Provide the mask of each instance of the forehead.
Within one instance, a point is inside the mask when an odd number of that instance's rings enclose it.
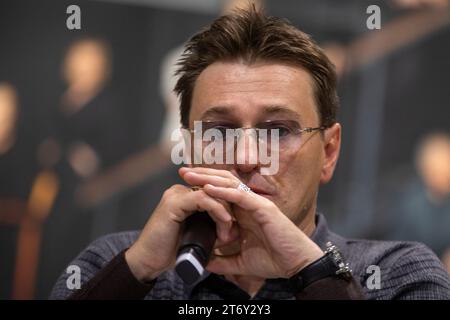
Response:
[[[215,113],[219,116],[226,117],[234,117],[242,120],[246,118],[249,122],[262,120],[258,118],[276,115],[283,115],[302,122],[311,122],[319,119],[315,102],[312,79],[308,72],[299,67],[273,62],[263,62],[252,64],[248,64],[237,62],[217,62],[207,67],[199,76],[194,88],[191,106],[190,123],[196,120],[202,119]]]

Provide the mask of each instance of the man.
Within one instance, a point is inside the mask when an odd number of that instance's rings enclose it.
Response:
[[[80,266],[82,286],[80,290],[68,290],[69,274],[64,273],[54,287],[51,298],[92,299],[332,299],[450,299],[450,282],[447,274],[434,254],[422,244],[412,243],[347,240],[331,232],[327,227],[324,216],[315,211],[319,186],[332,178],[340,150],[341,127],[336,121],[337,98],[336,91],[336,76],[332,65],[317,45],[306,35],[283,20],[266,16],[254,8],[218,18],[210,27],[190,39],[180,63],[179,78],[175,89],[181,99],[180,113],[183,127],[193,130],[196,120],[218,130],[238,128],[275,128],[279,135],[279,160],[277,173],[263,176],[261,163],[250,161],[252,137],[244,136],[245,161],[231,164],[191,166],[180,169],[179,173],[188,186],[174,185],[166,191],[142,232],[128,232],[106,236],[93,243],[70,264]],[[186,286],[173,269],[184,220],[195,211],[206,211],[217,224],[217,237],[214,252],[207,266],[208,276],[191,287]]]

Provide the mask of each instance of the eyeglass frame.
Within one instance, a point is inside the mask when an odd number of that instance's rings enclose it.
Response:
[[[321,131],[325,130],[329,128],[329,126],[321,125],[323,126],[315,127],[297,128],[295,134],[298,135],[304,133],[302,132],[310,133],[316,131]],[[260,128],[254,127],[237,127],[235,128],[227,128],[226,130],[230,129],[233,130],[243,130],[243,131],[251,129],[260,130],[269,130],[267,129]],[[268,120],[260,123],[270,123],[279,121],[286,121],[295,122],[298,124],[295,120]],[[182,128],[187,130],[191,132],[191,133],[195,133],[196,129],[187,128],[183,126]],[[201,120],[195,120],[203,123],[212,122],[217,122],[215,121],[211,121],[205,120],[207,121]],[[206,130],[212,129],[214,128],[209,128]]]

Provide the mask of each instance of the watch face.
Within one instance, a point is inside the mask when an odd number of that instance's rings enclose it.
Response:
[[[350,268],[348,263],[345,263],[343,258],[338,248],[330,242],[328,242],[326,252],[330,257],[333,261],[334,264],[336,268],[335,274],[340,275],[346,277],[351,277],[352,273],[352,271]]]

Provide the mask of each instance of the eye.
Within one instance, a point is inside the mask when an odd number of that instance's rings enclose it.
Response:
[[[280,138],[289,136],[293,131],[293,129],[288,125],[284,123],[280,122],[269,122],[260,127],[262,128],[260,129],[267,129],[268,131],[268,135],[271,136],[272,134],[272,130],[277,130],[274,132],[278,132],[278,135]]]
[[[280,126],[273,127],[272,130],[277,130],[278,132],[279,137],[283,137],[288,136],[291,132],[292,131],[288,128],[280,125]],[[272,134],[272,132],[269,133]]]
[[[222,135],[222,137],[226,137],[226,130],[229,129],[230,129],[230,127],[224,126],[217,126],[213,127],[213,129],[220,131]]]

